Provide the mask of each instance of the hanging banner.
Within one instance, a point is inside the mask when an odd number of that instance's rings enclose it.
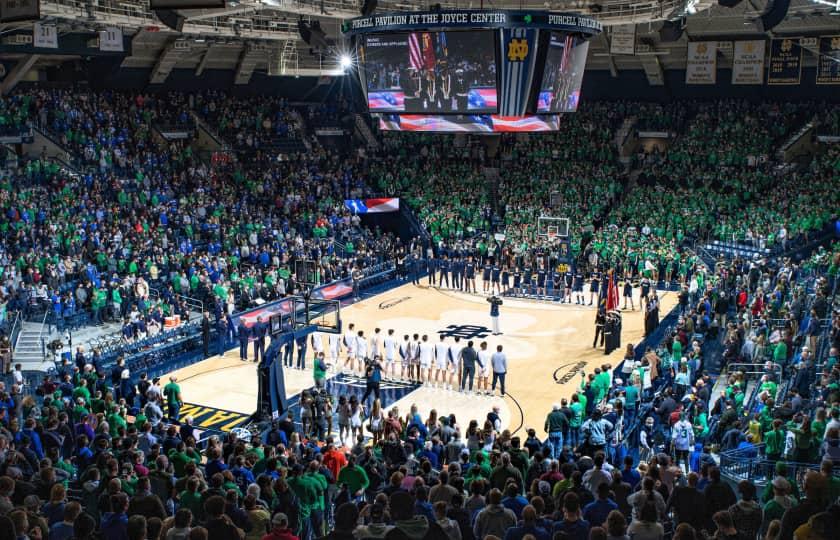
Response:
[[[819,39],[819,55],[817,69],[816,84],[840,84],[840,36],[826,36]]]
[[[800,84],[801,77],[802,57],[802,51],[799,38],[785,38],[771,40],[770,58],[767,82],[768,85],[795,85]]]
[[[33,24],[33,46],[37,48],[58,48],[57,28],[53,25],[46,25],[38,23]]]
[[[731,84],[736,85],[748,85],[763,84],[764,78],[764,73],[765,53],[766,45],[764,40],[750,40],[748,41],[738,41],[734,42],[732,77]]]
[[[623,24],[617,25],[611,27],[610,50],[610,54],[626,54],[631,55],[635,54],[636,24]]]
[[[109,27],[99,32],[99,45],[101,51],[110,52],[124,52],[123,35],[122,30],[119,28],[113,27]]]
[[[702,42],[688,42],[686,73],[686,84],[715,84],[716,80],[716,71],[717,41],[706,41]]]
[[[38,20],[40,17],[40,4],[39,0],[0,0],[0,23],[16,22],[30,20]]]

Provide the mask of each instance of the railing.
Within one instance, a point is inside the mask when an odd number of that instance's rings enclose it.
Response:
[[[727,370],[730,374],[735,371],[740,371],[746,375],[758,375],[771,374],[774,372],[781,375],[782,371],[782,367],[780,364],[770,362],[770,371],[767,370],[767,363],[731,363],[727,365]]]
[[[179,301],[183,300],[183,301],[191,311],[195,311],[199,313],[204,313],[204,302],[196,298],[180,294],[175,292],[174,297]],[[161,294],[158,289],[150,287],[149,292],[150,297],[154,300],[160,300]]]
[[[764,458],[763,453],[764,443],[754,444],[754,450],[737,449],[720,452],[720,468],[722,475],[735,482],[746,479],[757,485],[764,485],[772,479],[775,469],[775,461],[771,461]],[[785,461],[789,478],[793,478],[798,484],[802,485],[805,475],[809,471],[819,471],[820,465],[816,464]],[[840,476],[840,464],[835,464],[833,468],[833,476]]]
[[[43,318],[41,322],[41,326],[39,330],[38,341],[41,345],[42,353],[42,360],[46,360],[46,343],[43,330],[47,327],[46,321],[48,316],[49,316],[50,310],[46,309],[44,313]]]
[[[18,339],[22,329],[23,317],[21,311],[15,311],[14,319],[12,320],[12,324],[10,325],[9,338],[12,348],[13,352],[16,348]]]

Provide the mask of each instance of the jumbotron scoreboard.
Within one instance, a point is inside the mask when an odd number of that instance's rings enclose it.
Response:
[[[342,29],[350,38],[356,55],[359,79],[367,100],[369,111],[377,117],[381,128],[386,130],[486,132],[549,131],[559,129],[559,115],[576,111],[580,98],[580,91],[588,50],[588,39],[602,31],[598,20],[578,15],[536,11],[492,10],[440,10],[425,12],[389,13],[356,18],[345,22]]]

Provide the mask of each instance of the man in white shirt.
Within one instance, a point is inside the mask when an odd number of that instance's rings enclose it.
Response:
[[[423,334],[419,350],[419,364],[418,377],[422,383],[428,383],[431,378],[431,366],[434,353],[434,347],[428,340],[428,336]]]
[[[439,382],[442,388],[446,383],[446,368],[448,364],[449,354],[449,346],[445,340],[445,336],[441,334],[440,340],[435,346],[435,376],[434,381],[436,386]]]
[[[360,330],[357,335],[356,348],[356,360],[357,370],[363,374],[364,372],[364,365],[365,361],[368,357],[368,347],[367,340],[364,335],[364,331]]]
[[[381,355],[380,351],[381,337],[380,332],[381,332],[380,328],[375,328],[374,333],[370,339],[370,357],[374,358]]]
[[[331,333],[329,336],[329,350],[330,364],[336,368],[338,366],[337,362],[340,355],[341,349],[341,342],[342,338],[339,334]]]
[[[357,342],[356,337],[356,333],[354,330],[354,324],[350,323],[347,330],[344,335],[344,345],[347,350],[347,356],[345,362],[345,367],[349,367],[351,370],[356,356],[356,346]]]
[[[324,350],[322,338],[322,334],[319,332],[313,332],[311,335],[311,344],[316,357],[317,357],[319,353],[324,352]]]
[[[461,388],[461,353],[463,349],[463,346],[460,342],[460,337],[456,336],[452,345],[450,345],[449,356],[449,362],[450,378],[449,382],[450,388]],[[455,387],[455,378],[457,375],[457,387]]]
[[[412,350],[409,334],[404,336],[404,341],[400,344],[399,351],[401,359],[401,379],[405,380],[407,370],[410,375],[410,365]]]
[[[479,366],[477,390],[479,394],[491,395],[489,383],[489,376],[492,368],[491,363],[492,354],[488,349],[488,342],[482,341],[478,353],[478,360]]]
[[[386,364],[385,374],[387,378],[390,371],[390,378],[394,378],[395,374],[395,368],[394,364],[397,350],[397,342],[394,336],[394,330],[389,328],[387,336],[383,340],[384,357]]]
[[[420,347],[419,334],[414,334],[411,344],[410,352],[409,375],[409,380],[420,382]]]

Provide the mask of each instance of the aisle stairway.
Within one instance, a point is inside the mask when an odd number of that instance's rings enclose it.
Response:
[[[41,341],[43,329],[43,325],[39,322],[24,322],[14,347],[13,356],[13,363],[21,363],[23,371],[44,371],[50,367],[55,367],[52,361],[45,362],[43,350]]]

